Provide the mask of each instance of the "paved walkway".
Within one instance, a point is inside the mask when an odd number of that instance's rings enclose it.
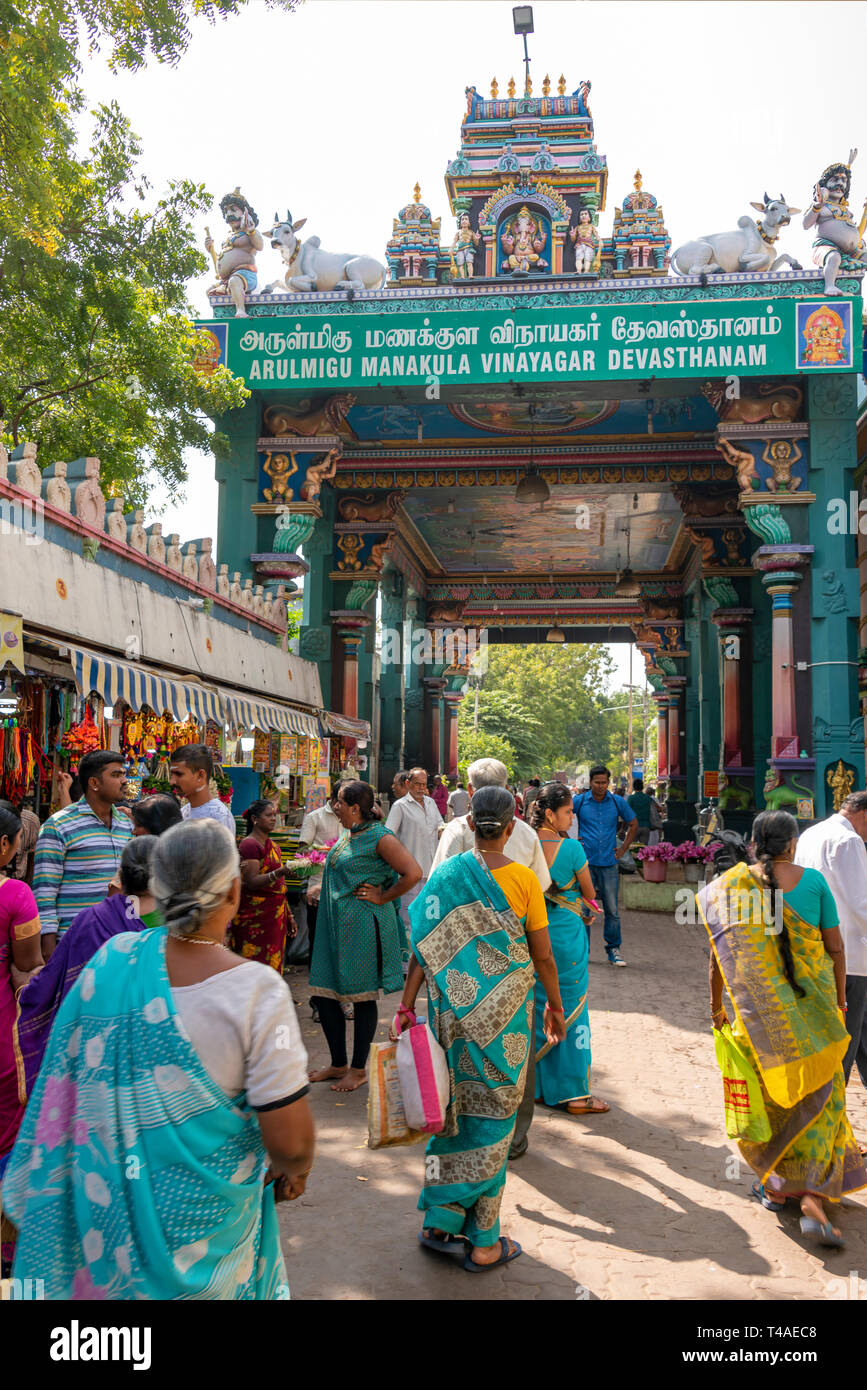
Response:
[[[846,1201],[837,1216],[850,1245],[843,1253],[815,1251],[800,1238],[796,1210],[779,1218],[748,1197],[753,1175],[725,1135],[720,1078],[714,1060],[708,1014],[707,939],[702,927],[681,927],[660,914],[624,914],[625,971],[607,965],[596,924],[591,948],[590,989],[594,1090],[612,1105],[609,1115],[578,1119],[537,1107],[527,1156],[509,1166],[501,1228],[520,1241],[526,1253],[508,1267],[477,1276],[464,1273],[457,1258],[437,1255],[417,1246],[420,1217],[416,1207],[423,1167],[423,1146],[371,1151],[366,1146],[366,1088],[342,1097],[321,1084],[310,1090],[318,1133],[317,1163],[304,1198],[278,1207],[294,1299],[819,1299],[844,1296],[850,1269],[867,1273],[867,1190]],[[308,1020],[306,971],[291,978],[307,1047],[315,1064],[328,1059],[320,1030]],[[867,1095],[855,1077],[849,1086],[849,1111],[856,1134],[867,1139]],[[380,1038],[384,1038],[397,996],[382,1004]]]

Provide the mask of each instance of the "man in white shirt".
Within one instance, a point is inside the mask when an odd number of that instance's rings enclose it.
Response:
[[[503,853],[513,861],[530,867],[539,879],[543,892],[550,886],[551,879],[538,836],[525,821],[516,818],[511,836],[506,842]],[[439,843],[429,873],[447,858],[474,848],[475,838],[465,815],[456,817],[447,823],[440,836]],[[469,797],[482,787],[492,785],[506,787],[509,775],[504,764],[497,759],[483,758],[471,764],[467,771]]]
[[[448,801],[449,813],[447,819],[450,821],[457,817],[466,816],[469,806],[469,795],[462,783],[458,782],[455,789],[449,794]]]
[[[306,814],[303,820],[300,833],[300,845],[302,849],[311,849],[322,850],[326,845],[330,845],[339,837],[342,827],[333,809],[333,803],[336,799],[336,791],[328,803]],[[306,890],[306,903],[309,947],[311,960],[315,936],[316,922],[324,872],[324,865],[318,873],[314,873],[307,881]]]
[[[867,846],[867,791],[851,793],[843,802],[839,812],[803,832],[797,843],[794,863],[820,871],[830,886],[837,906],[846,959],[847,1026],[851,1041],[842,1065],[847,1083],[853,1064],[856,1060],[862,1084],[867,1085]]]
[[[525,820],[515,818],[512,832],[503,849],[503,854],[514,862],[524,864],[535,873],[544,892],[551,886],[551,877],[538,835]],[[524,1093],[518,1111],[509,1157],[514,1159],[524,1156],[528,1147],[527,1134],[533,1117],[535,1101],[535,1048],[533,1044],[526,1071]],[[450,821],[442,832],[431,871],[449,857],[475,848],[475,837],[467,822],[467,816]],[[483,758],[471,764],[467,770],[469,796],[486,786],[506,786],[508,779],[507,767],[497,759]],[[530,1041],[535,1042],[535,1012]]]
[[[395,801],[390,810],[386,822],[386,828],[392,831],[422,869],[422,877],[419,883],[401,898],[400,912],[409,932],[408,907],[425,885],[431,870],[437,848],[438,834],[443,821],[435,802],[427,793],[427,771],[419,766],[410,771],[407,784],[407,794]]]
[[[181,812],[184,819],[212,818],[226,826],[235,837],[236,833],[235,820],[228,806],[217,797],[211,797],[210,784],[214,769],[213,758],[209,749],[203,744],[190,744],[178,747],[170,756],[170,784],[172,792],[179,797],[185,797],[187,804],[182,805]]]

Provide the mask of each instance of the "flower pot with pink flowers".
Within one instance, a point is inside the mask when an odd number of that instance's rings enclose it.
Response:
[[[686,841],[675,848],[674,859],[683,865],[685,882],[696,883],[700,881],[704,866],[712,859],[712,853],[710,847],[699,845],[691,841]]]
[[[667,865],[675,859],[675,848],[670,842],[662,840],[655,844],[640,847],[636,852],[636,856],[641,863],[643,876],[645,881],[662,883],[666,881],[667,873]]]

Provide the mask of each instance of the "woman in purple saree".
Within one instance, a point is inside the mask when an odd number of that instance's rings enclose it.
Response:
[[[22,1103],[32,1094],[53,1023],[60,1006],[81,972],[104,943],[119,933],[142,930],[163,924],[148,888],[151,854],[157,837],[143,834],[130,840],[123,851],[120,864],[121,891],[93,907],[81,911],[61,938],[49,961],[20,994],[17,1033],[19,1077],[23,1076]]]

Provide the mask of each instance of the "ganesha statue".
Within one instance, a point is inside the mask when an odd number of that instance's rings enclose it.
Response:
[[[501,264],[501,272],[524,275],[534,270],[546,270],[549,263],[540,256],[544,249],[547,237],[545,229],[525,204],[516,215],[507,221],[499,238],[506,258]]]

